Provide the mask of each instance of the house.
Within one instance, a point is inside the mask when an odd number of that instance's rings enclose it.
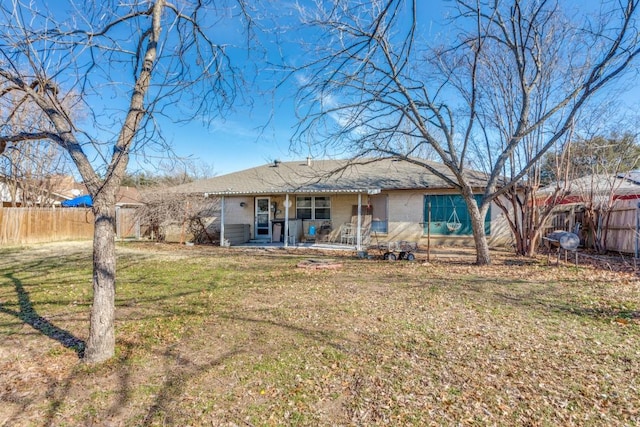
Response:
[[[12,192],[10,185],[6,182],[6,178],[0,175],[0,207],[8,207],[12,206],[13,202]]]
[[[0,176],[0,197],[5,207],[26,207],[30,206],[45,207],[59,206],[61,202],[75,198],[86,192],[86,187],[81,183],[76,182],[72,176],[60,174],[55,174],[44,178],[31,179]]]
[[[557,186],[567,189],[565,194],[554,209],[546,233],[555,230],[563,230],[575,232],[580,235],[582,244],[587,247],[592,247],[598,242],[600,249],[633,254],[640,256],[640,170],[616,174],[593,174],[565,182],[555,183],[540,190],[537,196],[542,200],[553,192]]]
[[[361,160],[353,165],[344,160],[309,160],[274,163],[173,187],[172,191],[218,198],[220,202],[219,226],[222,244],[228,243],[234,245],[249,242],[281,242],[285,246],[303,241],[320,241],[350,245],[360,248],[370,243],[409,241],[424,244],[429,235],[432,244],[464,245],[473,243],[471,226],[464,200],[446,181],[421,166],[409,162],[392,159]],[[486,231],[492,245],[511,241],[511,235],[497,207],[492,206],[486,220]],[[480,193],[484,187],[486,175],[476,172],[469,172],[469,178]],[[429,165],[445,176],[453,176],[443,164],[433,162]]]

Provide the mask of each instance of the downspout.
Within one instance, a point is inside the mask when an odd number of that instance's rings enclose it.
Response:
[[[286,248],[288,247],[289,233],[289,205],[290,207],[289,195],[287,192],[285,196],[285,201],[284,205],[285,209],[285,215],[283,231],[284,235],[284,247]]]
[[[361,251],[362,249],[362,238],[361,229],[362,221],[361,214],[362,198],[362,194],[358,192],[358,202],[357,223],[357,245],[356,250]]]

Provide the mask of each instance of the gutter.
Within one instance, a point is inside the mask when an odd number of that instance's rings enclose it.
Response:
[[[380,194],[382,190],[379,188],[361,188],[359,189],[297,189],[275,190],[247,191],[235,191],[231,190],[221,191],[212,191],[202,192],[205,197],[220,196],[241,196],[264,195],[308,194],[366,194],[371,195]],[[201,192],[191,192],[192,194]]]

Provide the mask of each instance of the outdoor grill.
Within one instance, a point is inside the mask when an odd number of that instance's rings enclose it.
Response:
[[[580,243],[580,239],[578,235],[574,233],[566,231],[561,230],[557,230],[552,232],[542,239],[548,242],[552,246],[558,248],[557,252],[558,256],[558,264],[559,262],[561,249],[565,249],[565,261],[566,259],[566,255],[569,250],[575,253],[576,265],[578,262],[578,254],[577,250]]]

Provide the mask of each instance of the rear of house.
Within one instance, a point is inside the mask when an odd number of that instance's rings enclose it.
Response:
[[[176,187],[173,191],[202,195],[219,199],[221,208],[220,217],[216,218],[221,234],[221,241],[236,245],[248,242],[281,242],[286,245],[309,241],[317,241],[358,246],[397,241],[408,241],[426,244],[428,235],[434,245],[473,245],[471,225],[465,204],[461,196],[443,180],[425,168],[408,162],[389,159],[364,161],[354,164],[338,160],[308,161],[278,162]],[[498,208],[492,205],[485,221],[485,229],[492,245],[510,243],[511,235]],[[482,174],[474,174],[478,195],[484,190]],[[440,163],[430,163],[441,174],[451,174]]]

